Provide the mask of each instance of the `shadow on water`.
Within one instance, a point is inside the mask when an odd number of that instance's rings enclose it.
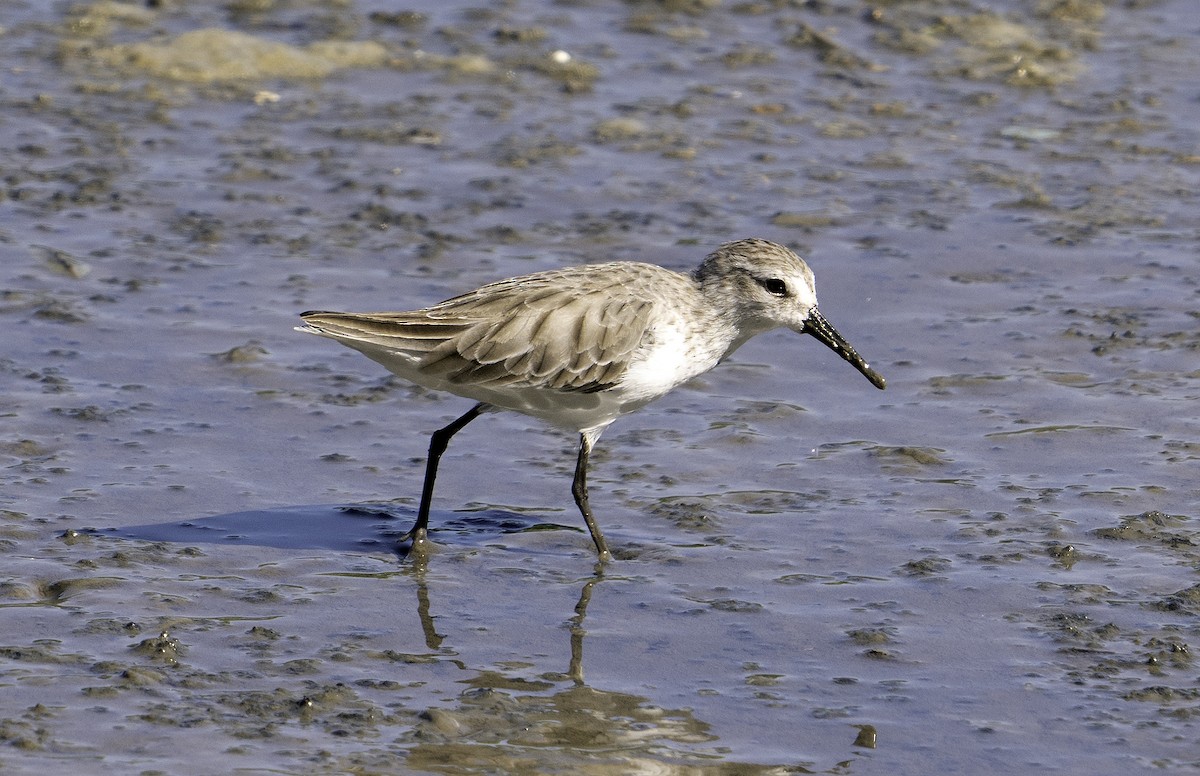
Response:
[[[378,503],[339,505],[308,505],[243,511],[190,520],[121,527],[97,533],[128,539],[180,544],[203,543],[260,546],[284,549],[324,549],[338,551],[373,551],[383,548],[405,557],[408,548],[397,544],[415,518],[413,511],[405,506]],[[442,526],[431,533],[445,541],[453,534],[456,543],[472,545],[490,544],[497,535],[552,530],[582,531],[577,528],[539,521],[524,515],[498,509],[486,509],[464,515],[458,514],[443,520]],[[582,655],[584,631],[583,624],[593,587],[603,579],[603,567],[598,563],[592,576],[583,583],[579,599],[568,622],[571,655],[567,675],[576,685],[583,685]],[[435,631],[426,578],[427,560],[414,560],[411,570],[417,586],[418,613],[429,649],[437,651],[444,637]]]
[[[404,556],[408,549],[397,545],[415,519],[415,511],[405,506],[385,503],[306,505],[250,510],[187,520],[120,527],[95,532],[129,539],[177,543],[195,543],[260,546],[284,549],[318,549],[366,552],[390,551]],[[435,517],[430,533],[433,540],[471,546],[483,546],[495,541],[496,536],[536,531],[563,530],[581,532],[580,528],[541,521],[528,516],[497,508],[486,508],[475,511]]]

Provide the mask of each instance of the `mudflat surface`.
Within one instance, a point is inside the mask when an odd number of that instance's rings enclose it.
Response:
[[[913,0],[909,2],[516,2],[493,6],[262,1],[221,3],[7,2],[0,30],[0,771],[7,773],[888,773],[1192,773],[1198,765],[1200,615],[1200,356],[1198,22],[1189,0]],[[753,340],[723,366],[607,430],[593,461],[591,499],[618,560],[601,570],[568,494],[576,440],[516,415],[487,415],[456,437],[443,463],[432,521],[438,550],[425,566],[401,559],[392,546],[413,519],[429,434],[470,405],[405,384],[347,348],[292,332],[299,310],[416,308],[498,278],[568,264],[632,258],[687,270],[720,242],[752,235],[788,243],[813,265],[823,312],[890,382],[883,394],[813,340],[780,331]]]

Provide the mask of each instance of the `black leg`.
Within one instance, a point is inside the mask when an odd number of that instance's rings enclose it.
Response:
[[[434,432],[431,437],[423,488],[417,520],[413,528],[399,540],[402,542],[411,540],[414,551],[421,552],[427,539],[430,506],[440,457],[445,451],[450,440],[454,435],[488,408],[487,404],[479,403],[447,426]]]
[[[597,434],[581,433],[581,443],[572,488],[572,494],[590,532],[598,553],[599,559],[602,563],[611,560],[611,554],[601,531],[593,515],[589,505],[586,476],[591,450]]]

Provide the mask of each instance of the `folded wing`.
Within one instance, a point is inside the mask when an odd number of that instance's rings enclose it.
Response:
[[[576,276],[577,283],[566,285],[551,272],[498,282],[425,309],[407,312],[362,313],[310,312],[302,314],[309,330],[339,340],[390,366],[389,359],[404,367],[393,372],[411,371],[435,381],[491,387],[538,388],[569,392],[597,392],[617,384],[651,324],[652,301],[636,291],[642,279],[631,277],[628,285],[588,284],[589,276]],[[594,277],[613,277],[599,273]]]

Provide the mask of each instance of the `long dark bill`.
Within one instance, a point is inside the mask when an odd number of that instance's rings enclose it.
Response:
[[[873,385],[883,390],[886,386],[885,378],[873,369],[869,365],[837,331],[817,309],[813,307],[806,321],[803,332],[809,334],[827,346],[862,373]]]

